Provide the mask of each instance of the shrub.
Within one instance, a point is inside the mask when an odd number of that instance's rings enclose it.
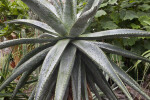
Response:
[[[96,95],[98,99],[102,99],[101,98],[95,85],[111,100],[117,100],[117,98],[103,74],[103,71],[115,82],[127,97],[129,100],[133,100],[125,85],[126,83],[142,95],[147,99],[150,99],[150,97],[144,93],[140,86],[130,77],[113,62],[106,56],[104,52],[107,52],[116,54],[135,59],[144,60],[142,61],[150,62],[150,60],[146,58],[140,56],[110,44],[102,42],[98,42],[95,40],[129,37],[145,37],[150,36],[150,33],[145,31],[132,29],[117,29],[98,32],[86,34],[84,33],[89,24],[96,13],[100,4],[101,4],[101,0],[88,0],[87,4],[81,13],[77,14],[77,0],[68,0],[64,3],[59,3],[55,0],[53,0],[54,6],[48,3],[44,0],[21,0],[25,3],[36,13],[39,15],[39,16],[45,23],[33,20],[25,19],[19,19],[6,22],[4,23],[10,23],[25,24],[30,25],[48,33],[40,36],[42,38],[20,39],[12,40],[0,43],[0,49],[15,45],[21,44],[40,43],[44,43],[40,47],[36,48],[23,57],[10,77],[0,86],[0,90],[4,89],[7,85],[20,75],[23,74],[20,79],[14,91],[13,98],[20,87],[24,84],[30,74],[41,65],[42,65],[40,73],[37,84],[28,100],[36,99],[34,100],[48,100],[54,97],[54,100],[65,100],[68,96],[70,87],[73,94],[73,100],[88,100],[88,88],[89,86],[91,91]]]

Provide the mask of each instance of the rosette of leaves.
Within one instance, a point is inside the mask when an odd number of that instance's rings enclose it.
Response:
[[[127,97],[130,100],[134,100],[130,94],[125,85],[129,85],[147,99],[149,100],[150,97],[144,93],[140,86],[129,76],[122,70],[112,61],[106,56],[105,52],[116,54],[135,59],[144,60],[142,61],[150,62],[150,60],[131,52],[125,50],[110,44],[102,42],[97,42],[97,40],[113,38],[134,37],[146,37],[150,36],[150,33],[145,31],[140,30],[128,29],[117,29],[92,33],[84,33],[86,29],[90,23],[93,17],[96,13],[101,3],[101,0],[88,0],[86,6],[80,14],[77,14],[77,0],[66,0],[65,3],[57,2],[57,0],[53,0],[53,6],[45,0],[21,0],[25,3],[42,19],[45,23],[33,20],[25,19],[19,19],[6,22],[6,23],[10,23],[25,24],[29,25],[48,33],[40,35],[40,38],[25,38],[12,40],[0,43],[0,49],[19,44],[42,43],[41,46],[36,48],[23,57],[18,64],[10,77],[6,80],[3,83],[0,87],[0,90],[4,89],[7,85],[20,75],[22,75],[14,91],[13,96],[14,97],[19,89],[22,87],[27,80],[30,74],[42,64],[37,84],[35,88],[29,98],[29,100],[50,100],[52,97],[55,100],[67,100],[68,95],[70,90],[72,91],[72,100],[88,100],[89,90],[94,93],[99,100],[101,99],[98,88],[111,100],[117,100],[117,98],[103,74],[103,71],[115,82]]]

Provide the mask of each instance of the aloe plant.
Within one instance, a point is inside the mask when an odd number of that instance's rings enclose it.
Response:
[[[17,92],[24,84],[27,80],[30,74],[35,70],[41,65],[42,65],[38,81],[34,89],[29,98],[29,100],[50,100],[52,97],[55,100],[66,100],[70,92],[67,91],[72,90],[73,100],[89,100],[88,91],[87,87],[89,87],[91,92],[93,92],[99,100],[101,99],[98,88],[106,95],[109,100],[117,100],[117,98],[103,74],[103,71],[114,81],[127,97],[129,100],[133,100],[133,99],[126,87],[126,84],[130,86],[138,92],[147,99],[150,100],[150,97],[144,93],[141,87],[129,76],[112,61],[106,56],[105,52],[116,54],[135,59],[142,60],[146,62],[150,62],[150,60],[131,52],[125,50],[110,44],[102,42],[98,42],[97,40],[114,38],[135,37],[149,37],[150,33],[142,30],[126,29],[117,29],[92,33],[85,33],[86,29],[92,20],[103,0],[88,0],[86,5],[82,12],[78,14],[77,9],[77,0],[66,0],[64,4],[60,3],[56,0],[53,0],[54,4],[53,6],[45,0],[21,0],[25,3],[37,14],[44,22],[26,19],[20,19],[4,22],[10,24],[16,23],[19,24],[26,24],[48,33],[44,34],[44,32],[39,38],[25,39],[20,39],[12,40],[0,43],[0,49],[15,45],[22,44],[37,43],[41,43],[41,46],[36,48],[24,56],[20,61],[14,70],[11,76],[6,80],[3,83],[0,87],[0,90],[4,89],[7,85],[20,75],[22,75],[12,95],[14,98]]]

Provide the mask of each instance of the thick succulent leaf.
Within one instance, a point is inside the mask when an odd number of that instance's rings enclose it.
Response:
[[[65,92],[65,94],[63,98],[63,100],[68,100],[69,96],[68,98],[69,94],[69,90],[70,92],[69,87],[70,84],[69,83]]]
[[[51,75],[53,76],[48,79],[47,80],[46,84],[44,85],[42,90],[41,93],[41,97],[40,95],[39,100],[43,100],[48,99],[49,96],[49,99],[51,95],[52,97],[53,87],[56,83],[57,76],[58,72],[58,65],[56,69],[55,69],[53,74]]]
[[[24,86],[26,81],[28,80],[29,76],[36,68],[35,68],[33,69],[32,69],[23,73],[23,74],[19,80],[13,92],[12,97],[13,98],[14,98],[21,87]]]
[[[60,64],[58,75],[57,80],[55,94],[55,100],[63,100],[64,94],[65,96],[65,92],[63,91],[66,91],[68,83],[69,83],[69,81],[72,71],[75,59],[76,51],[76,47],[73,45],[69,45],[64,52],[61,59]]]
[[[39,67],[39,66],[41,62],[45,57],[47,54],[49,50],[49,49],[50,48],[46,49],[37,54],[31,58],[23,64],[13,73],[12,74],[0,87],[0,91],[4,88],[12,81],[24,72],[33,68],[35,68]]]
[[[88,96],[89,97],[88,95],[87,86],[86,73],[84,64],[82,62],[81,73],[81,89],[82,99],[85,100],[89,100]]]
[[[29,59],[34,56],[38,53],[45,49],[54,45],[55,43],[54,41],[53,43],[49,43],[41,46],[34,49],[28,53],[22,58],[14,69],[13,72],[15,72],[15,71],[18,67],[24,63]]]
[[[129,58],[141,60],[145,61],[150,63],[150,60],[137,54],[131,52],[123,49],[119,47],[106,43],[102,42],[92,42],[95,44],[102,49],[103,49],[108,52],[111,53],[121,55]]]
[[[81,100],[81,59],[79,54],[76,58],[74,66],[71,77],[72,87],[73,96],[73,100]]]
[[[45,100],[51,100],[49,99],[53,97],[53,94],[55,90],[56,80],[54,82],[53,80],[49,86],[51,86],[47,89],[49,89],[47,96]]]
[[[82,12],[82,14],[87,11],[91,8],[95,0],[87,0],[87,3]]]
[[[110,87],[110,86],[106,80],[104,76],[103,78],[103,74],[97,70],[96,66],[97,68],[97,66],[88,59],[83,59],[86,64],[87,64],[88,70],[89,71],[91,71],[87,73],[89,73],[88,76],[89,78],[90,76],[91,81],[93,78],[95,82],[102,91],[109,99],[110,100],[117,100],[117,99],[115,95]],[[92,73],[91,75],[89,74]]]
[[[145,31],[141,30],[129,29],[113,29],[115,30],[110,30],[98,32],[86,34],[81,35],[80,37],[83,37],[87,39],[92,39],[90,40],[95,39],[100,39],[111,38],[115,38],[130,37],[149,37],[150,36],[150,32]]]
[[[52,0],[54,6],[57,12],[57,14],[58,14],[60,19],[61,19],[63,14],[62,15],[63,11],[63,10],[61,6],[58,1],[59,0]]]
[[[63,17],[63,21],[68,32],[69,32],[71,28],[75,21],[76,17],[76,5],[77,3],[76,2],[78,1],[74,0],[65,0],[64,8]]]
[[[99,91],[97,89],[94,82],[91,77],[88,76],[87,79],[89,84],[92,91],[96,96],[98,100],[102,100],[101,96],[99,95]]]
[[[36,93],[35,100],[39,100],[39,98],[40,98],[43,87],[48,81],[48,79],[52,77],[53,72],[54,74],[54,70],[55,70],[57,65],[59,61],[61,56],[62,56],[63,52],[70,41],[71,40],[65,39],[67,40],[62,40],[58,41],[58,43],[53,47],[52,48],[47,55],[43,63],[40,74],[37,88]]]
[[[82,13],[85,11],[87,11],[91,6],[94,6],[97,5],[97,2],[98,0],[95,0],[95,1],[94,0],[89,0],[87,5],[86,5],[87,7],[86,6]],[[93,21],[94,16],[90,18],[84,29],[83,32],[85,32],[85,31],[91,23]],[[99,0],[99,3],[97,7],[98,7],[97,9],[97,11],[101,3],[103,2],[103,0]],[[93,1],[94,1],[94,2]],[[90,3],[91,3],[91,4]]]
[[[20,39],[16,39],[5,41],[0,43],[0,49],[7,48],[8,47],[17,45],[22,44],[26,44],[39,43],[53,42],[57,42],[59,40],[55,39],[37,39],[39,38],[35,39],[28,39],[22,38]]]
[[[32,89],[32,93],[31,93],[29,98],[27,99],[30,100],[34,100],[35,90],[36,90],[35,87],[33,91]]]
[[[28,5],[38,16],[42,19],[50,26],[58,33],[62,35],[64,35],[68,32],[65,30],[65,28],[63,24],[60,20],[61,19],[57,19],[59,18],[51,11],[50,5],[49,7],[49,2],[45,0],[21,0]]]
[[[80,16],[72,27],[70,31],[70,36],[74,36],[75,37],[81,34],[81,32],[82,34],[86,27],[87,22],[88,24],[89,19],[95,15],[99,5],[99,0],[96,0],[96,5],[95,5],[89,10],[84,13]]]
[[[134,79],[132,78],[125,72],[120,68],[113,62],[110,60],[111,63],[113,67],[121,78],[121,79],[134,89],[142,95],[148,100],[150,100],[150,98],[147,94],[146,96],[146,92],[145,94],[142,89]]]
[[[47,32],[50,34],[58,36],[59,34],[56,33],[51,27],[44,23],[39,21],[27,19],[14,19],[16,20],[7,21],[4,23],[13,24],[11,23],[24,24],[29,25],[42,31]]]
[[[98,67],[106,72],[114,81],[119,86],[129,99],[130,100],[132,100],[132,98],[129,93],[128,91],[119,77],[113,68],[106,56],[102,50],[96,45],[90,42],[82,40],[77,40],[79,41],[74,41],[73,44],[75,45],[84,53],[93,61],[94,61],[94,62]]]
[[[38,38],[55,38],[59,36],[55,36],[48,33],[44,33],[40,35],[39,34]]]

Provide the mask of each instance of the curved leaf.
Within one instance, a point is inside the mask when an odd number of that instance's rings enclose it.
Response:
[[[142,95],[148,100],[150,100],[150,97],[145,93],[144,93],[142,89],[136,81],[133,80],[135,79],[133,79],[126,73],[113,62],[110,60],[111,63],[113,67],[116,71],[123,81],[125,81],[128,85],[134,89]]]
[[[150,63],[150,60],[146,58],[131,52],[123,49],[119,47],[106,43],[102,42],[92,42],[95,44],[102,49],[103,49],[108,52],[111,53],[120,55],[134,59],[137,59],[145,61]]]
[[[88,68],[88,71],[91,71],[87,73],[89,73],[88,76],[89,78],[90,76],[89,80],[90,78],[92,82],[92,78],[93,79],[102,92],[111,100],[117,100],[117,98],[110,87],[110,86],[106,80],[104,76],[103,78],[103,74],[97,70],[97,66],[94,64],[88,59],[83,59]],[[85,55],[84,58],[86,58]],[[91,73],[93,74],[90,74]]]
[[[86,76],[87,78],[86,74],[85,67],[83,63],[82,62],[81,73],[81,91],[82,99],[85,100],[89,100],[88,96],[89,97],[88,95],[87,84]]]
[[[87,39],[100,39],[111,38],[115,38],[130,37],[150,37],[150,32],[145,31],[141,30],[129,29],[113,29],[115,30],[110,30],[98,32],[86,34],[80,35],[80,37],[83,37]]]
[[[101,96],[100,96],[98,91],[97,88],[96,88],[94,83],[91,77],[89,79],[89,75],[87,78],[89,84],[91,88],[91,89],[98,99],[98,100],[102,100]]]
[[[45,100],[50,100],[50,97],[51,99],[55,90],[56,80],[54,82],[53,80],[49,86],[51,86],[47,89],[49,89],[48,94]]]
[[[57,13],[58,14],[60,19],[61,19],[63,14],[62,15],[63,10],[61,6],[58,1],[59,0],[52,0],[52,1]]]
[[[14,98],[21,87],[24,86],[26,81],[28,80],[29,76],[36,68],[34,69],[32,69],[23,73],[23,74],[19,80],[14,90],[12,95],[12,99],[14,99]]]
[[[65,0],[64,8],[63,17],[63,21],[65,25],[68,32],[69,32],[76,19],[76,9],[77,1],[75,0]]]
[[[73,69],[71,77],[72,88],[73,96],[73,100],[81,100],[81,58],[79,54],[76,58]]]
[[[56,33],[51,27],[44,23],[39,21],[27,19],[14,19],[16,20],[7,21],[4,23],[10,24],[15,23],[20,24],[24,24],[29,25],[42,31],[47,32],[53,35],[59,36],[60,35]]]
[[[79,41],[74,41],[73,44],[75,45],[84,53],[93,61],[94,61],[94,62],[98,67],[99,65],[99,68],[105,71],[114,81],[119,86],[129,99],[130,100],[132,100],[132,98],[129,93],[128,91],[121,80],[118,76],[117,74],[110,63],[103,51],[97,46],[94,44],[90,42],[81,40],[77,40]]]
[[[82,14],[90,9],[91,9],[92,6],[95,0],[87,0],[87,3],[83,10],[81,14]]]
[[[66,91],[68,83],[69,83],[69,81],[72,71],[74,63],[76,52],[76,47],[72,45],[69,45],[64,52],[61,59],[60,64],[58,75],[57,80],[55,94],[55,100],[63,100],[63,98],[65,94],[64,90],[65,91]]]
[[[95,15],[99,5],[99,0],[96,0],[96,5],[94,6],[89,10],[85,12],[80,16],[72,27],[69,34],[70,34],[70,36],[76,37],[77,36],[81,34],[82,34],[86,27],[87,22],[88,24],[89,19]]]
[[[62,22],[58,18],[51,10],[50,6],[48,5],[50,5],[48,1],[44,0],[21,0],[28,5],[37,15],[38,13],[38,16],[42,19],[50,26],[58,33],[62,35],[68,34],[67,33],[67,31],[66,31],[64,26]]]
[[[41,88],[43,88],[41,92],[41,96],[40,96],[39,100],[44,100],[49,98],[50,100],[51,96],[53,96],[53,93],[51,93],[55,91],[53,91],[55,87],[54,87],[56,83],[56,81],[58,74],[57,76],[58,72],[58,68],[60,67],[57,66],[52,75],[53,76],[48,79],[47,80],[46,84],[43,84],[45,85]],[[38,87],[37,86],[37,88],[38,88]]]
[[[56,42],[59,40],[55,39],[41,39],[35,38],[37,39],[30,39],[22,38],[20,39],[16,39],[5,41],[0,43],[0,49],[1,49],[12,46],[22,44],[26,44],[37,43],[41,43],[52,42]]]
[[[57,36],[52,35],[48,33],[44,33],[40,35],[39,34],[38,38],[56,38]]]
[[[38,87],[36,91],[36,93],[35,100],[39,100],[40,96],[41,96],[41,92],[43,88],[43,86],[47,83],[49,78],[51,78],[53,73],[54,73],[54,69],[55,70],[57,65],[64,50],[70,41],[71,40],[65,39],[67,40],[62,40],[58,41],[58,43],[54,46],[52,48],[47,55],[43,63],[40,74],[38,83],[37,87]]]
[[[31,58],[23,64],[13,73],[12,74],[0,87],[0,91],[4,88],[12,81],[16,78],[21,74],[24,72],[33,68],[36,68],[40,66],[38,65],[40,65],[42,60],[44,59],[47,54],[49,50],[49,49],[50,48],[46,49],[37,54]]]
[[[19,62],[14,69],[13,71],[14,73],[16,69],[25,62],[32,57],[43,50],[54,45],[55,43],[54,41],[53,43],[49,43],[36,48],[31,51],[24,56]]]
[[[68,98],[69,94],[69,83],[65,92],[65,94],[63,98],[63,100],[68,100],[69,96]]]

